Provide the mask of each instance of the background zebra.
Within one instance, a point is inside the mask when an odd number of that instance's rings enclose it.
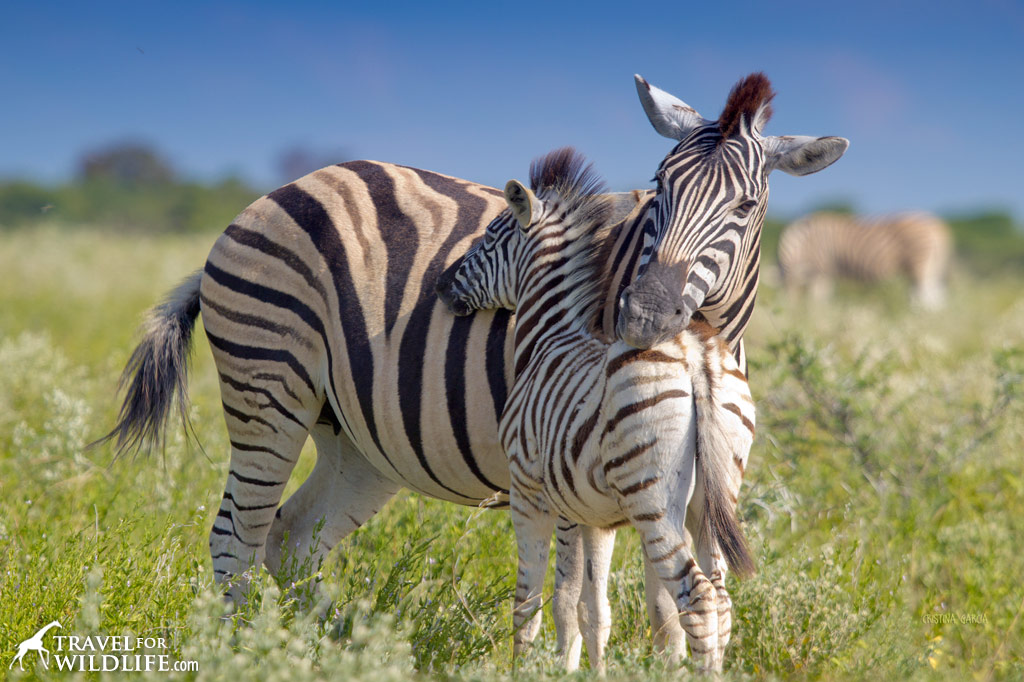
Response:
[[[830,295],[836,277],[846,277],[866,282],[875,282],[901,275],[906,276],[912,284],[912,299],[926,309],[936,309],[944,304],[952,247],[952,237],[948,225],[936,216],[922,212],[901,214],[871,219],[830,212],[820,212],[803,218],[787,226],[781,234],[778,249],[778,262],[785,287],[794,293],[806,290],[815,298],[822,299]]]
[[[511,513],[517,536],[519,567],[514,615],[515,652],[534,640],[540,625],[539,607],[552,530],[559,515],[582,525],[586,579],[578,614],[593,667],[603,671],[603,655],[611,625],[606,589],[616,526],[630,522],[641,534],[645,556],[674,598],[693,653],[705,668],[719,669],[731,629],[731,604],[724,583],[726,568],[752,571],[752,561],[735,516],[736,500],[753,437],[754,409],[746,380],[725,343],[705,323],[695,322],[681,334],[646,351],[598,340],[591,332],[592,320],[606,298],[600,273],[601,229],[607,218],[608,203],[594,189],[599,185],[580,157],[561,149],[531,167],[531,191],[511,180],[504,193],[522,229],[496,220],[438,293],[459,314],[500,305],[516,312],[514,362],[526,368],[516,375],[501,417],[499,433],[509,461]]]
[[[259,199],[243,211],[217,240],[202,271],[189,278],[154,313],[123,374],[128,389],[112,436],[122,451],[159,438],[175,401],[184,415],[187,347],[200,310],[217,368],[232,453],[225,491],[209,540],[216,579],[233,578],[232,599],[242,596],[247,568],[263,561],[274,574],[281,564],[281,541],[287,533],[296,555],[311,554],[314,563],[385,504],[402,486],[444,500],[473,505],[489,499],[503,503],[508,491],[508,467],[498,439],[497,422],[514,372],[508,311],[482,312],[467,318],[453,318],[432,294],[440,273],[457,261],[505,206],[499,190],[439,174],[385,163],[357,161],[318,170]],[[662,246],[691,242],[669,233],[701,234],[702,214],[691,216],[681,208],[703,181],[698,174],[688,183],[659,172],[659,192],[620,196],[618,212],[629,213],[608,237],[604,263],[611,285],[598,331],[611,336],[615,327],[615,299]],[[711,149],[692,153],[688,137],[666,159],[665,170],[685,158],[693,166],[710,166],[725,193],[749,173],[771,163],[795,173],[816,171],[841,154],[847,142],[831,138],[759,138],[746,123],[738,132],[760,156],[755,161],[732,155],[718,159]],[[760,220],[750,220],[745,253],[712,261],[720,282],[741,281],[744,286],[717,288],[703,317],[722,330],[732,350],[742,357],[742,338],[755,294]],[[636,79],[644,108],[656,129],[682,135],[696,114],[679,100]],[[659,645],[678,653],[684,648],[673,597],[649,579],[648,603]],[[280,509],[280,497],[308,434],[313,436],[318,455],[313,473]],[[761,112],[741,86],[730,95],[722,125]],[[720,256],[730,252],[718,236],[698,239]],[[580,552],[578,533],[559,544],[569,557]],[[723,139],[717,123],[691,137]],[[761,216],[763,205],[746,198],[739,209]],[[574,569],[564,571],[571,586],[579,575]],[[645,297],[636,292],[631,310]],[[323,520],[318,544],[312,537]]]

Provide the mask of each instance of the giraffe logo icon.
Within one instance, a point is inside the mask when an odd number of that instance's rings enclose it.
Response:
[[[25,655],[30,651],[36,651],[43,662],[44,668],[48,669],[48,664],[50,653],[47,649],[43,647],[42,641],[43,637],[47,631],[55,627],[62,628],[59,622],[53,621],[41,628],[31,637],[23,641],[19,645],[17,654],[10,664],[9,669],[13,668],[13,663],[18,662],[20,668],[24,671],[23,660]]]

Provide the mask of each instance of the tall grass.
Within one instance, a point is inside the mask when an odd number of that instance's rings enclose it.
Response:
[[[338,547],[322,567],[293,556],[278,582],[259,575],[249,605],[229,617],[213,585],[206,540],[225,483],[227,447],[215,375],[203,335],[198,337],[191,386],[193,420],[201,448],[174,434],[160,453],[115,462],[109,450],[82,447],[112,424],[117,373],[130,352],[142,311],[202,262],[213,238],[145,237],[43,229],[5,234],[0,245],[0,441],[0,669],[7,670],[19,643],[52,619],[63,623],[63,633],[162,636],[172,659],[198,662],[198,671],[170,674],[171,678],[362,679],[511,679],[510,631],[515,549],[509,517],[402,494]],[[1017,679],[1024,675],[1020,537],[1024,539],[1024,406],[1024,309],[1020,278],[1005,274],[988,280],[960,273],[944,313],[911,314],[902,291],[852,291],[830,306],[794,306],[766,284],[749,334],[752,386],[759,408],[758,431],[740,509],[757,553],[759,572],[745,583],[734,582],[734,642],[727,651],[726,677],[748,679],[966,679]],[[637,537],[622,531],[610,580],[614,619],[608,675],[613,679],[677,679],[681,674],[650,653]],[[559,677],[552,625],[548,616],[537,647],[515,666],[518,678]],[[87,675],[44,670],[31,652],[23,675],[15,663],[10,677],[63,678]],[[309,472],[315,454],[307,447],[287,492]]]

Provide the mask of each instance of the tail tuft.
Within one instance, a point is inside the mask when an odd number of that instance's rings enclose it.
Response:
[[[756,571],[754,560],[733,507],[723,487],[706,476],[704,480],[704,512],[701,536],[713,538],[717,541],[730,570],[740,577],[751,577]]]
[[[162,442],[171,410],[174,404],[188,433],[193,432],[188,417],[187,377],[193,329],[200,310],[199,289],[203,271],[199,270],[191,275],[152,310],[144,326],[144,337],[130,357],[120,379],[118,391],[125,391],[115,427],[106,435],[89,446],[114,441],[117,456],[147,449]]]

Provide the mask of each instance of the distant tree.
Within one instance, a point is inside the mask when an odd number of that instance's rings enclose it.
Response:
[[[848,215],[855,215],[857,212],[854,202],[847,199],[838,198],[824,201],[814,206],[812,212],[827,212]]]
[[[277,158],[276,165],[281,183],[291,182],[315,170],[345,161],[347,156],[343,150],[330,151],[314,150],[304,146],[293,146],[282,151]]]
[[[175,174],[170,164],[151,147],[143,143],[129,141],[114,143],[102,148],[84,153],[78,164],[78,178],[85,181],[105,180],[124,185],[152,185],[169,183],[175,179]]]

